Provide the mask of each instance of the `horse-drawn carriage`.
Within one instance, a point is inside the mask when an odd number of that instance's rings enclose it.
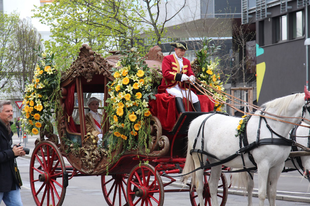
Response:
[[[169,174],[181,174],[185,161],[188,125],[192,120],[204,112],[190,112],[182,113],[179,117],[176,111],[173,98],[157,96],[157,100],[151,100],[148,105],[153,114],[149,125],[145,125],[150,129],[150,136],[146,137],[148,151],[135,148],[125,152],[122,145],[117,145],[114,149],[109,151],[109,145],[105,142],[101,143],[105,146],[98,146],[98,138],[92,135],[91,131],[87,131],[85,116],[88,108],[85,104],[87,97],[97,97],[103,100],[103,106],[107,106],[108,92],[108,84],[114,79],[111,69],[119,60],[119,55],[115,54],[105,59],[91,50],[87,45],[82,45],[79,56],[66,73],[62,74],[60,86],[61,92],[57,114],[57,123],[58,135],[52,134],[50,128],[47,132],[42,129],[40,139],[36,141],[36,145],[31,157],[30,170],[30,178],[32,194],[37,205],[62,205],[70,178],[77,176],[100,175],[103,195],[109,205],[163,205],[165,192],[173,192],[177,191],[190,192],[191,205],[197,205],[195,190],[190,191],[189,187],[178,189],[165,189],[177,180]],[[162,57],[161,52],[155,48],[148,55],[146,64],[153,69],[160,69]],[[218,194],[221,203],[225,205],[227,194],[227,183],[224,174],[220,178],[221,182],[218,187],[222,189],[222,194]],[[213,103],[202,95],[201,100],[205,103],[201,110],[207,112],[213,109]],[[167,117],[167,110],[163,112],[164,107],[159,107],[160,101],[164,101],[175,114],[169,113],[169,121],[162,125]],[[105,121],[102,125],[102,134],[109,134],[109,122]],[[208,203],[207,177],[210,173],[206,172],[205,177],[206,181],[205,186],[206,191],[205,197]],[[101,107],[105,117],[109,114]]]
[[[105,59],[91,50],[87,45],[82,45],[78,58],[62,76],[60,84],[61,96],[59,100],[57,111],[57,122],[58,136],[47,130],[42,129],[40,137],[32,154],[30,166],[30,178],[32,194],[37,205],[62,205],[70,178],[78,176],[101,175],[101,182],[103,195],[108,205],[163,205],[165,192],[189,192],[191,204],[196,205],[204,199],[206,205],[211,205],[211,192],[213,197],[212,201],[222,206],[226,204],[227,196],[227,182],[225,176],[220,170],[222,164],[217,164],[213,169],[212,185],[209,185],[210,168],[201,171],[207,155],[211,163],[226,158],[231,154],[238,156],[244,151],[243,166],[240,162],[236,165],[240,168],[253,164],[249,157],[250,152],[239,145],[238,137],[232,141],[242,148],[236,148],[229,139],[221,140],[226,136],[220,132],[227,134],[228,130],[235,136],[240,119],[228,117],[229,121],[223,127],[222,123],[227,120],[223,116],[218,120],[213,118],[222,114],[205,114],[212,111],[214,104],[210,97],[203,95],[199,96],[203,112],[186,112],[178,115],[174,103],[174,99],[163,94],[156,94],[156,100],[150,100],[147,105],[152,115],[148,124],[143,125],[149,130],[149,135],[145,137],[143,148],[132,147],[128,151],[124,144],[120,143],[111,149],[109,142],[104,137],[102,142],[98,142],[98,138],[86,127],[85,116],[88,108],[85,104],[86,98],[97,97],[103,100],[103,105],[106,109],[109,101],[109,85],[114,79],[111,69],[116,66],[121,56],[115,54]],[[194,171],[200,171],[194,185],[201,181],[196,194],[196,188],[190,184],[186,187],[175,189],[170,187],[176,180],[175,176],[185,173]],[[155,48],[149,54],[145,62],[150,68],[160,69],[162,57],[160,50]],[[304,106],[304,114],[309,115],[307,111],[308,105],[301,104],[300,96],[299,100],[293,108],[290,103],[295,103],[293,98],[281,100],[289,102],[280,109],[284,110],[288,108],[294,112],[289,116],[301,116],[298,111]],[[279,126],[277,120],[272,120],[271,127],[267,124],[262,126],[261,133],[269,137],[271,133],[275,136],[284,136],[288,127],[283,131],[274,130]],[[266,145],[262,148],[273,148],[279,146],[268,141],[252,138],[248,143],[256,142],[251,149],[256,148],[252,155],[257,156],[257,145]],[[103,135],[108,138],[111,134],[109,118],[113,118],[103,109],[105,120],[101,126]],[[256,115],[251,119],[250,132],[256,134],[257,125],[261,125],[259,118],[266,116],[270,119],[270,112],[263,115]],[[209,134],[204,130],[196,135],[202,122],[210,124],[210,121],[201,121],[207,116],[215,120],[208,130]],[[195,154],[195,166],[200,165],[201,169],[185,165],[191,163],[190,156],[201,148],[200,153]],[[188,128],[193,119],[198,123],[192,125],[193,129],[189,130],[189,138],[188,151],[186,152]],[[200,141],[202,134],[219,136],[211,140]],[[277,112],[273,103],[269,103],[267,108]],[[223,142],[225,151],[218,147]],[[195,141],[199,149],[193,147]],[[122,138],[127,139],[126,133]],[[285,144],[274,141],[281,145]],[[280,100],[275,102],[280,104]],[[248,145],[243,145],[248,149]],[[203,148],[208,141],[210,142]],[[266,154],[268,150],[264,150]]]

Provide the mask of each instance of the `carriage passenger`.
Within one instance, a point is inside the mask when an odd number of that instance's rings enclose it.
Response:
[[[87,104],[90,110],[86,115],[86,119],[85,117],[86,123],[86,130],[87,132],[91,132],[92,135],[97,136],[98,136],[99,140],[98,142],[101,142],[102,136],[101,126],[102,116],[98,111],[99,103],[102,101],[95,97],[91,97],[88,101]]]
[[[170,44],[175,47],[175,53],[171,55],[165,56],[162,63],[162,70],[163,78],[161,84],[158,89],[158,93],[162,93],[166,92],[170,94],[175,96],[177,110],[181,113],[186,112],[183,103],[183,97],[188,97],[188,89],[184,88],[184,81],[188,81],[195,82],[195,77],[193,72],[191,68],[191,65],[189,60],[183,57],[187,49],[187,44],[184,42],[178,42]],[[201,110],[200,103],[197,95],[193,91],[189,91],[191,96],[189,99],[192,103],[195,110],[200,112]]]

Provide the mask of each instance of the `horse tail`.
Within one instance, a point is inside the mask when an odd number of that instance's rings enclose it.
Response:
[[[251,178],[247,172],[239,172],[235,173],[232,173],[231,178],[231,185],[233,186],[237,186],[235,187],[241,188],[245,190],[248,190],[249,184],[251,184],[251,179],[249,178]]]
[[[190,153],[190,148],[188,144],[186,159],[182,174],[184,174],[185,175],[181,177],[181,181],[183,184],[187,184],[187,181],[190,176],[192,177],[191,183],[192,183],[191,189],[192,187],[193,189],[193,183],[194,185],[195,179],[196,177],[195,172],[191,172],[195,169],[194,165],[194,162],[191,154]]]

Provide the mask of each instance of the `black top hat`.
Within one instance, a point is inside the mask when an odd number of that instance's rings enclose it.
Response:
[[[171,46],[173,46],[177,48],[180,48],[185,50],[189,49],[187,47],[187,44],[184,42],[174,42],[176,43],[171,43]]]

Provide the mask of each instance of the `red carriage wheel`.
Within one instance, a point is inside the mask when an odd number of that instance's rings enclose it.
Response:
[[[107,176],[103,175],[101,177],[101,182],[103,194],[109,206],[118,206],[116,205],[122,206],[129,201],[127,201],[126,189],[127,187],[126,179],[128,178],[128,175],[122,174],[114,174],[110,176],[112,178],[107,180]]]
[[[223,193],[218,193],[217,195],[220,205],[220,206],[224,206],[226,205],[227,197],[228,193],[227,182],[225,174],[221,173],[220,179],[218,185],[218,189],[223,191],[221,192]],[[211,199],[208,182],[208,178],[210,175],[209,169],[208,171],[205,171],[204,176],[204,189],[203,193],[204,201],[205,202],[204,206],[211,206]],[[191,203],[193,206],[197,206],[199,202],[198,196],[194,187],[193,189],[190,193],[190,199]]]
[[[127,184],[127,196],[129,205],[132,206],[138,205],[145,206],[162,206],[164,201],[164,193],[163,184],[161,178],[159,174],[151,165],[146,164],[142,164],[134,167],[131,172]]]
[[[66,173],[64,161],[61,154],[59,150],[55,144],[49,141],[41,141],[35,148],[33,152],[31,157],[30,168],[30,183],[32,194],[37,205],[59,206],[63,203],[68,183],[68,174]]]

